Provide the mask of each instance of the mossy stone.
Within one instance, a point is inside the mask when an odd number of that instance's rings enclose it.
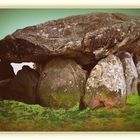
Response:
[[[38,89],[38,93],[39,103],[44,106],[55,108],[69,108],[75,105],[80,102],[80,99],[82,95],[83,97],[85,85],[86,75],[85,71],[74,61],[69,59],[63,60],[65,59],[58,58],[54,58],[48,62],[44,68],[39,81]]]

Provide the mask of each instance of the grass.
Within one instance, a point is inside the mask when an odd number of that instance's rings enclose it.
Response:
[[[128,104],[135,105],[140,103],[140,99],[137,94],[135,96],[135,94],[131,96],[128,96],[127,101]]]
[[[88,108],[82,111],[79,111],[78,104],[72,108],[68,109],[69,110],[61,109],[56,109],[44,108],[38,105],[28,105],[20,102],[14,101],[7,101],[9,100],[0,101],[0,130],[3,131],[139,131],[140,129],[140,106],[139,97],[135,95],[132,96],[127,99],[128,106],[127,104],[125,107],[119,108],[103,108],[96,110],[92,110]]]

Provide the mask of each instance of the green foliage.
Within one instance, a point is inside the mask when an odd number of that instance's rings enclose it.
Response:
[[[99,118],[109,118],[107,119],[111,118],[116,117],[116,114],[115,113],[111,111],[112,112],[105,110],[100,110],[96,112],[96,117]]]
[[[58,109],[46,108],[42,107],[39,105],[30,105],[15,101],[7,101],[9,100],[0,101],[0,130],[4,131],[59,131],[69,131],[67,130],[78,131],[80,130],[85,131],[114,131],[120,130],[118,131],[129,130],[140,130],[140,108],[139,97],[133,96],[127,100],[128,105],[121,108],[102,108],[95,110],[88,108],[82,111],[79,110],[79,104],[78,104],[73,107],[69,109]]]
[[[134,105],[139,104],[140,100],[140,98],[137,94],[133,94],[135,95],[128,96],[127,101],[128,104]]]

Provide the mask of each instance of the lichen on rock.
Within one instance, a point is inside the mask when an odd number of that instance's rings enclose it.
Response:
[[[138,85],[137,86],[138,90],[138,94],[140,97],[140,62],[139,60],[136,66],[138,74]]]
[[[133,92],[137,92],[136,88],[137,84],[137,72],[134,63],[130,54],[136,56],[140,56],[140,18],[117,13],[94,13],[89,14],[73,16],[51,21],[17,30],[13,33],[0,40],[0,80],[5,80],[0,82],[0,86],[6,83],[8,78],[12,78],[4,88],[10,92],[4,92],[2,88],[0,90],[4,93],[8,93],[5,97],[10,95],[10,99],[14,99],[28,103],[35,103],[36,101],[43,106],[58,108],[62,107],[67,108],[74,106],[77,102],[81,102],[92,108],[99,106],[116,106],[125,103],[126,96]],[[35,70],[28,70],[26,71],[22,70],[18,72],[17,76],[14,76],[10,63],[12,62],[16,63],[23,62],[31,62],[35,63]],[[136,66],[139,74],[139,62]],[[120,52],[124,52],[123,56],[120,57]],[[140,92],[139,88],[140,82],[138,82],[138,91]],[[38,72],[41,76],[39,77]]]
[[[99,103],[102,102],[103,102],[105,106],[116,106],[122,103],[121,102],[121,101],[124,102],[124,99],[126,95],[126,86],[125,81],[122,64],[119,59],[119,58],[113,55],[110,55],[106,58],[105,58],[98,62],[98,63],[92,70],[88,79],[87,78],[86,89],[84,99],[85,103],[90,107],[93,108],[101,104]]]
[[[86,58],[88,53],[89,59],[88,64],[92,63],[91,59],[98,60],[118,51],[119,50],[130,51],[139,54],[140,50],[139,43],[140,32],[139,34],[140,22],[139,17],[129,16],[123,14],[115,13],[98,13],[94,14],[92,13],[90,14],[72,16],[60,19],[47,22],[33,26],[27,27],[23,29],[19,29],[12,34],[5,37],[4,39],[0,40],[0,59],[5,60],[11,62],[40,62],[45,60],[49,57],[60,56],[64,56],[69,58],[73,58],[77,60],[80,58]],[[79,61],[81,65],[85,65],[83,61]]]
[[[129,96],[135,93],[137,93],[137,87],[138,79],[138,75],[137,70],[135,65],[131,54],[127,52],[120,52],[118,55],[118,56],[120,59],[123,65],[124,75],[125,75],[126,87],[127,96]]]

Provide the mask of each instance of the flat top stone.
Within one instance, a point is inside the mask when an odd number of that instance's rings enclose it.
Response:
[[[75,58],[84,57],[85,55],[89,55],[97,60],[101,58],[117,51],[120,49],[123,49],[131,51],[135,53],[140,53],[140,35],[139,31],[140,27],[140,18],[138,17],[127,16],[127,15],[115,13],[107,14],[109,13],[97,13],[95,14],[91,14],[72,16],[56,20],[45,22],[47,23],[39,24],[34,26],[30,26],[23,29],[19,29],[12,34],[5,37],[4,39],[0,40],[0,59],[5,61],[16,62],[25,62],[30,61],[35,62],[39,61],[39,62],[44,60],[51,56],[63,56],[71,58]]]

